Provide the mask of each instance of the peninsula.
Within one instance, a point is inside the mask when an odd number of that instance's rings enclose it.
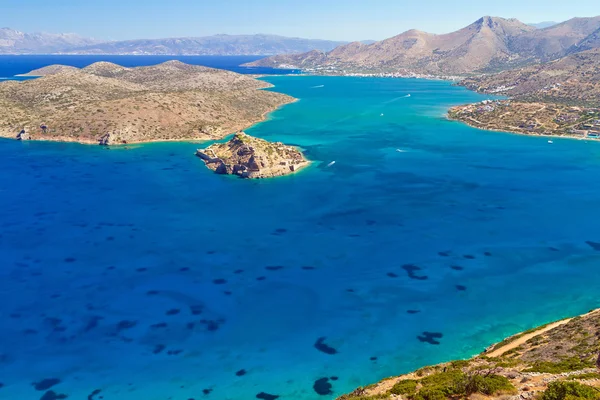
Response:
[[[436,400],[467,398],[475,400],[493,399],[514,400],[538,399],[543,400],[574,400],[581,399],[600,400],[600,348],[598,339],[600,323],[600,310],[594,310],[585,315],[556,322],[515,335],[489,348],[481,354],[468,360],[459,360],[422,368],[411,373],[383,380],[379,383],[358,389],[351,393],[340,397],[339,400],[372,400],[381,399]]]
[[[232,72],[185,64],[178,61],[170,61],[156,66],[129,68],[106,62],[96,63],[82,69],[57,65],[47,67],[28,73],[41,78],[24,81],[5,81],[0,84],[0,137],[36,140],[64,141],[106,145],[160,141],[197,141],[221,139],[232,133],[246,128],[264,119],[265,115],[283,105],[295,101],[291,96],[261,89],[271,87],[269,83]]]
[[[585,139],[600,139],[600,71],[597,66],[600,62],[600,47],[570,55],[555,61],[501,73],[464,79],[460,84],[481,93],[494,94],[509,96],[511,100],[488,100],[475,104],[454,107],[448,112],[449,118],[461,121],[478,128],[532,135],[557,136]]]
[[[204,161],[207,167],[219,174],[237,175],[243,178],[265,178],[285,175],[293,173],[307,166],[309,163],[298,149],[279,143],[273,143],[260,139],[252,137],[240,131],[227,143],[214,144],[203,150],[198,150],[196,154]]]

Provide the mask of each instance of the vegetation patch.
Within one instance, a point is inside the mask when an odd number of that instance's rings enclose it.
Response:
[[[548,387],[541,396],[541,400],[575,400],[579,399],[592,400],[596,400],[600,399],[600,390],[596,388],[576,382],[555,381],[549,384]]]
[[[527,369],[523,372],[531,372],[546,373],[557,374],[567,372],[571,372],[581,370],[588,368],[594,367],[594,363],[592,361],[582,360],[576,357],[571,357],[564,360],[556,362],[544,361],[538,361],[533,363],[530,368]]]

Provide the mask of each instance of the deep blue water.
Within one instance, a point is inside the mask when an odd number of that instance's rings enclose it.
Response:
[[[57,64],[67,65],[81,68],[99,61],[106,61],[127,67],[146,66],[153,65],[172,60],[179,60],[185,63],[223,69],[245,74],[289,74],[299,72],[292,70],[284,70],[260,67],[253,68],[243,67],[239,65],[263,58],[262,56],[140,56],[98,55],[22,55],[18,56],[10,55],[0,55],[0,79],[12,78],[16,75],[23,74],[48,65]]]
[[[443,118],[449,106],[483,99],[480,95],[438,81],[283,76],[267,78],[279,90],[301,99],[272,114],[269,120],[248,130],[252,135],[302,146],[314,164],[296,175],[271,180],[247,181],[212,174],[193,154],[197,143],[160,143],[113,149],[73,144],[0,141],[0,319],[1,399],[38,399],[43,395],[30,384],[49,378],[61,379],[52,389],[80,400],[99,388],[105,400],[253,399],[262,391],[284,399],[331,399],[358,386],[436,362],[470,356],[508,335],[555,319],[588,311],[599,305],[600,253],[586,242],[600,242],[600,191],[596,174],[600,165],[600,146],[584,141],[537,138],[477,130]],[[315,380],[332,376],[333,394],[320,396],[312,389]],[[442,334],[438,344],[422,341],[425,332]]]

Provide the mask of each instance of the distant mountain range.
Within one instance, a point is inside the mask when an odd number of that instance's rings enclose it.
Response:
[[[577,18],[539,30],[518,20],[486,16],[460,30],[447,34],[437,35],[415,30],[410,30],[394,37],[368,45],[357,42],[340,46],[330,52],[312,51],[300,54],[282,55],[266,58],[247,65],[253,66],[286,67],[295,67],[314,72],[347,74],[352,73],[407,73],[437,75],[463,75],[494,72],[535,63],[551,61],[573,53],[598,47],[600,43],[600,17],[586,18]]]
[[[22,32],[8,28],[0,28],[0,54],[13,54],[54,53],[64,51],[65,49],[91,45],[98,43],[96,40],[82,37],[75,34],[28,33]]]
[[[348,42],[296,38],[260,34],[254,35],[219,35],[204,37],[170,38],[164,39],[146,39],[109,42],[86,38],[73,34],[25,33],[3,27],[0,31],[0,54],[109,54],[132,55],[269,55],[306,52],[312,50],[329,51]]]

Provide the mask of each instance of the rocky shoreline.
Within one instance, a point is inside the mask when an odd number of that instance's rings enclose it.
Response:
[[[545,400],[586,399],[593,400],[600,399],[600,308],[583,315],[555,322],[515,335],[489,347],[482,353],[468,360],[457,360],[433,366],[428,366],[407,374],[385,379],[375,384],[359,388],[349,394],[341,396],[337,400],[378,400],[382,399],[435,400],[466,398],[474,400],[487,399],[518,400],[536,399]],[[554,397],[556,392],[570,394],[576,397]],[[587,395],[578,397],[577,393]]]
[[[214,144],[204,149],[197,150],[196,155],[203,160],[206,166],[217,174],[230,175],[236,175],[242,178],[256,179],[274,177],[292,174],[311,164],[298,149],[278,142],[270,142],[250,136],[242,132],[237,132],[232,139],[225,143]]]

